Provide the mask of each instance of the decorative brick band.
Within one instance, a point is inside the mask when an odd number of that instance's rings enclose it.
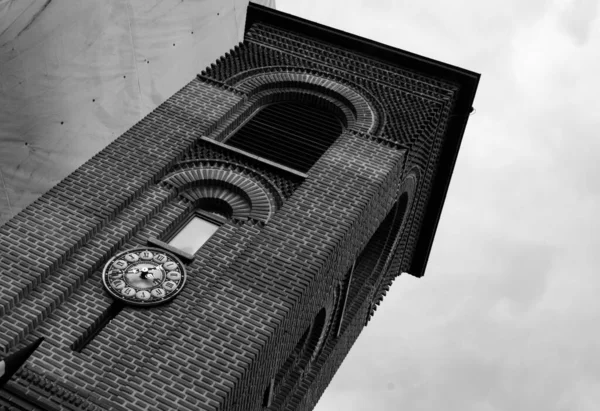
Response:
[[[405,145],[401,143],[383,136],[379,136],[368,133],[365,133],[353,130],[349,130],[350,133],[365,139],[376,142],[385,146],[397,149],[403,150],[407,150],[410,148]]]
[[[439,78],[427,77],[397,65],[393,65],[347,50],[337,47],[324,41],[305,37],[293,32],[260,22],[254,23],[246,38],[246,43],[250,42],[267,46],[271,48],[275,47],[280,50],[318,62],[333,71],[346,71],[355,75],[361,75],[383,83],[389,87],[404,88],[422,93],[435,98],[449,94],[448,87],[456,90],[457,86]],[[235,52],[239,52],[241,45],[234,48]]]
[[[234,93],[240,96],[244,96],[244,93],[229,85],[223,82],[206,76],[202,74],[197,74],[197,79],[198,79],[206,83],[208,83],[221,89],[224,90]]]
[[[203,198],[214,198],[226,201],[231,206],[235,219],[253,219],[266,223],[283,203],[282,199],[274,194],[274,189],[265,186],[248,175],[223,162],[214,162],[221,164],[209,165],[198,165],[191,164],[187,167],[170,173],[162,180],[163,184],[178,191],[182,197],[191,202],[196,202]]]
[[[191,163],[195,167],[205,164],[210,165],[221,164],[233,168],[250,176],[260,181],[267,187],[272,187],[275,198],[279,197],[287,200],[305,179],[306,175],[290,169],[284,169],[278,166],[274,166],[269,162],[256,156],[225,144],[212,140],[207,137],[201,137],[194,146],[185,152],[183,157],[169,172],[189,167]]]
[[[44,409],[53,410],[57,410],[62,405],[68,409],[92,411],[99,411],[107,405],[102,399],[91,393],[85,390],[79,389],[76,393],[71,386],[61,382],[57,382],[55,377],[36,370],[26,364],[17,371],[16,375],[19,379],[18,383],[13,383],[8,387],[11,392],[14,392],[18,395],[25,395],[31,399],[35,399],[36,405]],[[30,385],[25,389],[22,388],[22,384]]]

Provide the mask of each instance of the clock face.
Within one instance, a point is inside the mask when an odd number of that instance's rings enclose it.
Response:
[[[160,249],[150,248],[136,248],[119,253],[107,262],[102,273],[102,280],[107,291],[115,298],[129,304],[140,306],[150,306],[159,304],[172,299],[182,290],[186,280],[185,268],[181,262],[173,255]]]

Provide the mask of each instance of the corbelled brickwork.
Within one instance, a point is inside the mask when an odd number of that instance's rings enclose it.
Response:
[[[7,354],[39,335],[47,339],[0,394],[0,404],[19,409],[81,410],[309,410],[314,406],[395,277],[402,271],[424,266],[478,77],[465,72],[254,5],[249,9],[246,40],[0,229],[0,348]],[[208,205],[219,208],[225,222],[186,264],[188,280],[183,291],[167,304],[148,308],[117,305],[103,288],[100,271],[116,252],[166,241],[195,211]],[[298,102],[327,112],[344,126],[343,132],[306,174],[261,157],[254,147],[250,154],[226,142],[264,106],[281,102]]]

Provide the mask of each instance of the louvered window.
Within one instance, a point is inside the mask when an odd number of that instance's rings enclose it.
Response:
[[[307,172],[341,134],[343,130],[342,124],[336,115],[321,109],[299,102],[282,102],[266,106],[259,112],[226,142],[233,146],[302,172]]]

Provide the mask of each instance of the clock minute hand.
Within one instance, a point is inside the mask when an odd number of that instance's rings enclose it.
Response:
[[[131,268],[133,269],[126,270],[125,273],[135,273],[140,270],[137,268]]]

